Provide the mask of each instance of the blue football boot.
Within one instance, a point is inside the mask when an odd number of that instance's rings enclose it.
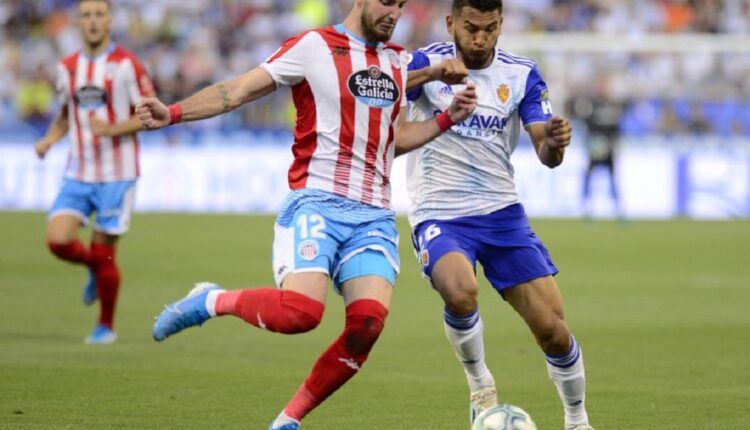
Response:
[[[172,335],[192,326],[201,325],[207,320],[213,317],[209,313],[206,307],[206,298],[209,292],[221,289],[217,284],[206,282],[196,284],[186,297],[174,303],[167,305],[164,310],[156,319],[152,332],[154,340],[161,341]]]
[[[295,423],[294,422],[290,423],[287,423],[279,427],[273,427],[273,422],[270,427],[269,425],[269,430],[297,430],[301,429],[299,423]]]
[[[93,272],[89,269],[89,278],[87,283],[83,289],[82,300],[85,306],[89,306],[93,304],[97,299],[98,295],[95,282],[95,278]]]
[[[99,323],[95,328],[89,336],[85,338],[84,342],[89,345],[106,345],[113,344],[117,339],[117,334],[108,327]]]

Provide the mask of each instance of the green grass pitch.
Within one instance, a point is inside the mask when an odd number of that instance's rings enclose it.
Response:
[[[0,215],[0,429],[265,429],[305,377],[314,359],[340,331],[343,321],[342,303],[333,292],[328,297],[326,316],[319,329],[309,334],[290,337],[263,332],[232,318],[215,320],[158,344],[149,338],[153,318],[164,304],[183,296],[195,281],[211,280],[233,289],[271,284],[272,217],[242,216],[193,216],[137,214],[131,231],[121,243],[119,258],[124,279],[117,319],[119,342],[111,347],[88,347],[81,342],[93,325],[97,308],[83,308],[79,290],[86,277],[85,270],[56,261],[44,247],[44,214],[4,213]],[[558,279],[565,297],[567,319],[584,349],[588,379],[588,410],[598,430],[750,429],[750,299],[750,222],[635,222],[624,228],[608,221],[588,226],[580,221],[537,220],[532,223],[562,271]],[[402,274],[386,329],[363,371],[305,421],[304,429],[453,430],[468,428],[465,378],[442,333],[440,299],[421,278],[409,244],[406,225],[402,222]],[[501,400],[527,409],[542,430],[562,430],[562,412],[556,393],[547,377],[543,358],[523,323],[483,281],[480,300],[485,325],[488,361],[497,379]]]

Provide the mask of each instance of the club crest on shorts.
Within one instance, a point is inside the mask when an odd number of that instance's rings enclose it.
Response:
[[[430,261],[429,252],[428,250],[422,250],[420,253],[420,262],[423,267],[424,267],[428,266]]]
[[[299,244],[298,249],[298,253],[299,257],[306,261],[311,261],[315,259],[319,254],[319,246],[317,242],[318,241],[308,240]]]

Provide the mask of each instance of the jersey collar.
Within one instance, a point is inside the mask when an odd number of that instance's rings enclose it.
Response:
[[[369,47],[377,47],[380,43],[372,43],[367,41],[361,37],[356,35],[345,27],[342,23],[334,25],[334,29],[340,33],[349,35],[350,37],[363,44]]]

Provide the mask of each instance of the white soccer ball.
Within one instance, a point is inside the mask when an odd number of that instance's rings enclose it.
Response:
[[[506,404],[502,404],[486,410],[479,414],[472,425],[471,430],[537,430],[536,426],[529,414],[522,409],[516,406]]]

